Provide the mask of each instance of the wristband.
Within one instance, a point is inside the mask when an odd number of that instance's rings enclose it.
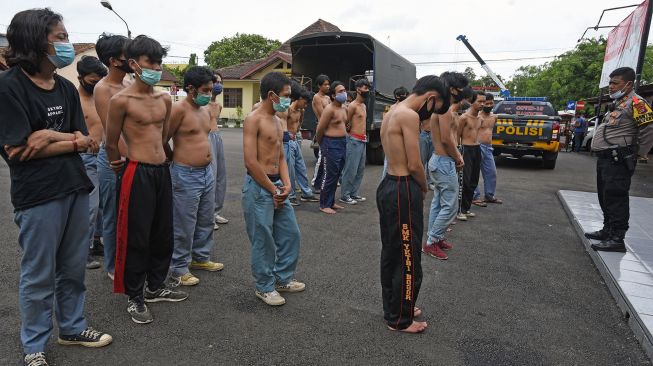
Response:
[[[78,145],[76,141],[77,140],[74,140],[72,141],[73,145],[73,150],[74,148],[73,152],[76,153],[78,152]]]

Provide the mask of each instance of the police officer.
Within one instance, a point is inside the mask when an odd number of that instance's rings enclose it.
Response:
[[[614,109],[606,115],[605,122],[597,126],[592,142],[591,149],[598,158],[597,163],[597,190],[600,205],[604,215],[604,224],[601,230],[584,234],[587,238],[601,241],[590,246],[595,250],[622,252],[626,252],[624,238],[628,229],[629,215],[629,190],[638,155],[646,156],[653,145],[653,111],[647,102],[634,92],[635,72],[632,68],[624,67],[614,70],[610,75],[609,88],[610,97],[614,100]]]

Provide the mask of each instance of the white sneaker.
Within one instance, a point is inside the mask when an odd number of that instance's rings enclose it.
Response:
[[[466,215],[462,213],[459,213],[456,217],[457,220],[462,221],[467,221],[468,219]]]
[[[291,280],[290,282],[284,285],[276,285],[275,287],[278,292],[287,292],[292,293],[304,291],[306,286],[304,283],[296,281],[297,280]]]
[[[476,217],[476,214],[472,212],[468,211],[463,213],[468,217]]]
[[[264,293],[262,292],[256,291],[255,293],[258,298],[262,300],[267,304],[271,306],[279,306],[285,304],[285,299],[275,290],[273,291]]]
[[[218,214],[216,214],[215,217],[215,223],[220,224],[226,224],[230,221],[229,220],[223,217]]]
[[[212,229],[217,230],[219,229],[219,226],[217,222],[214,223],[214,228]]]
[[[352,196],[350,197],[358,202],[362,202],[366,201],[366,198],[361,196]]]

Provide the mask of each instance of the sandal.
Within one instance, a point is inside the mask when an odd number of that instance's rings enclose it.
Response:
[[[485,202],[490,203],[498,204],[502,204],[503,202],[502,200],[495,197],[491,198],[493,199],[486,199]]]
[[[484,201],[480,200],[473,200],[472,203],[473,204],[480,207],[487,207],[487,205]]]

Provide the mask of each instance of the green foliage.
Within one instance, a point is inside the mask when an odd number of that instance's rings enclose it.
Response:
[[[191,52],[188,65],[182,68],[166,65],[164,63],[163,67],[177,78],[177,84],[180,85],[183,83],[183,79],[186,72],[189,68],[193,66],[197,66],[197,54]]]
[[[520,67],[507,84],[512,96],[547,96],[557,110],[565,109],[567,101],[574,100],[581,100],[598,95],[599,91],[598,85],[600,80],[606,44],[606,40],[602,38],[582,41],[575,49],[562,54],[552,61],[540,66],[529,65]],[[653,81],[653,46],[648,46],[642,80]],[[586,111],[591,112],[591,108],[586,105]]]
[[[235,65],[240,63],[265,57],[271,52],[278,48],[282,44],[277,40],[272,40],[256,34],[244,34],[236,33],[236,35],[229,37],[224,37],[222,40],[213,42],[204,52],[205,61],[211,68],[220,68]]]

